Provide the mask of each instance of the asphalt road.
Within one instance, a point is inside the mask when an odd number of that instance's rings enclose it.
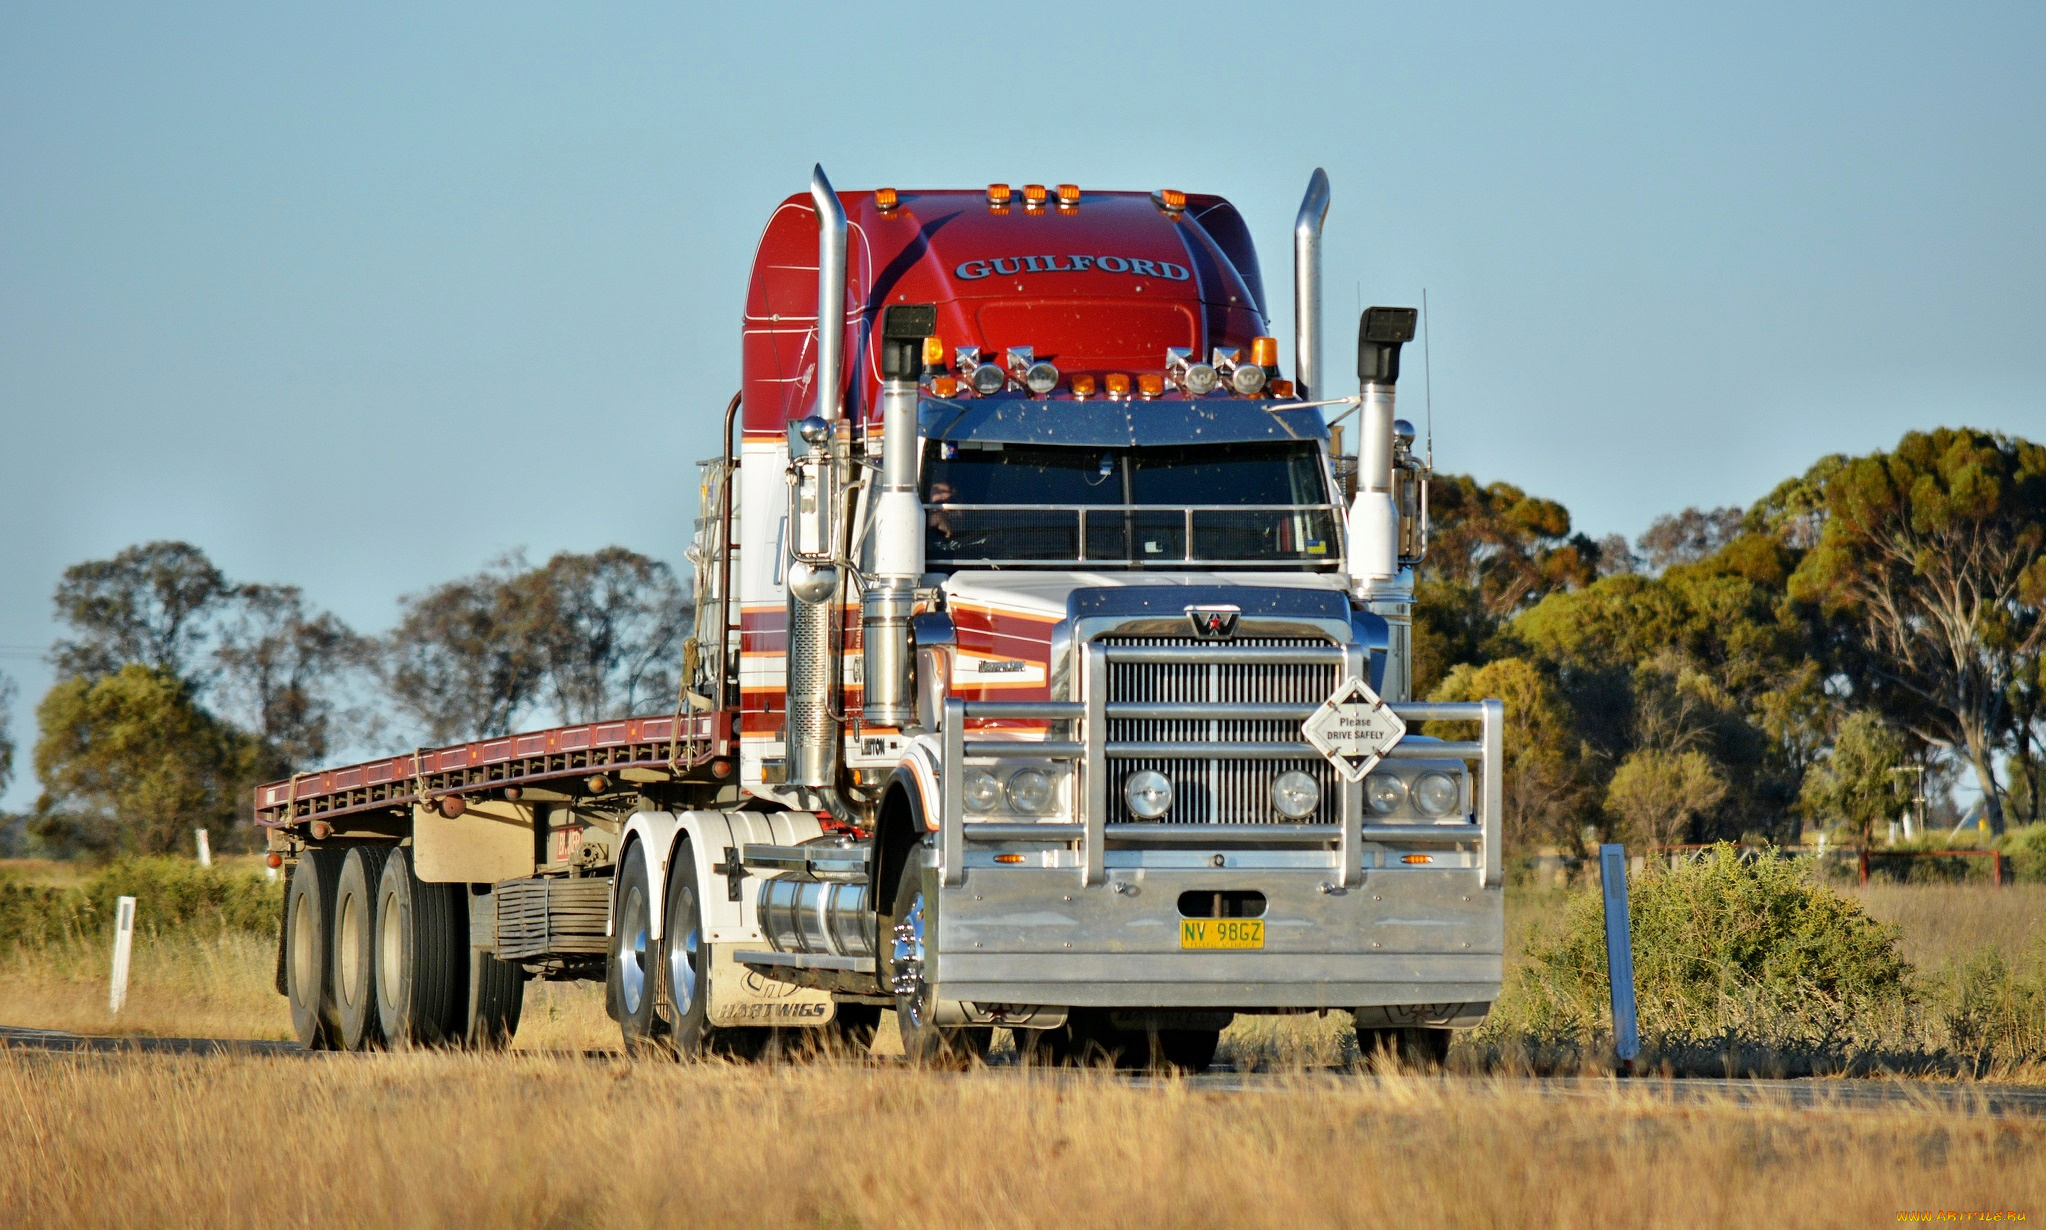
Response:
[[[1519,1084],[1555,1100],[1608,1099],[1616,1088],[1676,1104],[1727,1103],[1797,1110],[1891,1111],[1917,1109],[1993,1117],[2046,1118],[2046,1088],[1903,1080],[1853,1079],[1736,1080],[1708,1078],[1638,1078],[1620,1081],[1589,1077],[1514,1078],[1442,1076],[1434,1080]],[[57,1031],[0,1026],[0,1048],[53,1054],[251,1056],[324,1061],[367,1061],[371,1058],[306,1050],[294,1042],[86,1035]],[[1254,1094],[1298,1087],[1302,1076],[1216,1070],[1187,1080],[1192,1087],[1205,1092]],[[1381,1077],[1331,1070],[1303,1078],[1367,1090],[1381,1083]],[[558,1058],[620,1062],[624,1057],[614,1052],[560,1052]],[[1139,1087],[1160,1079],[1135,1075],[1125,1078]],[[999,1066],[989,1074],[998,1079],[1008,1074]]]

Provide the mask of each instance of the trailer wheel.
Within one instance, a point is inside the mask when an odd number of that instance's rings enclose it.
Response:
[[[920,873],[913,866],[904,870],[898,883],[892,917],[883,921],[882,957],[884,984],[895,992],[898,1027],[906,1056],[914,1065],[955,1068],[968,1066],[985,1058],[992,1039],[992,1027],[941,1027],[932,1022],[935,1009],[934,990],[925,977],[927,953],[925,925],[926,913]]]
[[[352,1052],[380,1049],[386,1044],[377,1003],[378,947],[375,935],[376,901],[389,848],[378,846],[358,846],[347,852],[338,881],[334,907],[332,974],[342,1047]]]
[[[468,1050],[495,1051],[508,1048],[515,1035],[522,1013],[525,972],[519,965],[503,961],[486,951],[472,947],[469,951],[467,1007],[463,1041]]]
[[[341,1032],[330,973],[333,906],[343,861],[341,851],[308,849],[301,855],[288,886],[285,916],[287,957],[286,968],[287,993],[296,1037],[308,1049],[331,1049],[338,1045]]]
[[[414,873],[411,848],[401,846],[389,852],[377,882],[375,920],[376,967],[375,1000],[379,1024],[386,1040],[393,1046],[438,1046],[460,1037],[468,962],[465,885],[420,882]]]
[[[656,1010],[662,993],[659,945],[651,938],[651,890],[644,845],[636,841],[628,852],[618,878],[616,921],[609,964],[609,992],[615,1005],[625,1049],[632,1056],[647,1056],[671,1050],[671,1026]]]
[[[1453,1033],[1451,1029],[1420,1027],[1393,1027],[1389,1028],[1359,1028],[1357,1032],[1359,1045],[1367,1064],[1377,1055],[1402,1067],[1424,1072],[1436,1071],[1445,1066]]]

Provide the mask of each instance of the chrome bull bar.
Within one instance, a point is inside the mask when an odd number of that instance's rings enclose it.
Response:
[[[1104,883],[1107,841],[1133,844],[1203,842],[1232,845],[1336,844],[1337,884],[1347,888],[1362,882],[1364,843],[1478,845],[1482,887],[1503,884],[1503,703],[1496,699],[1457,703],[1417,702],[1390,706],[1405,721],[1476,721],[1481,729],[1478,740],[1395,744],[1384,754],[1391,759],[1459,759],[1477,764],[1476,823],[1367,824],[1362,783],[1343,783],[1339,824],[1109,824],[1108,762],[1117,759],[1314,759],[1321,754],[1305,742],[1188,743],[1107,741],[1110,718],[1307,720],[1315,705],[1170,705],[1108,702],[1107,667],[1112,662],[1342,664],[1352,677],[1365,677],[1362,646],[1167,646],[1081,643],[1082,701],[946,701],[942,725],[941,808],[938,852],[942,884],[954,887],[965,883],[965,851],[969,842],[1036,841],[1079,844],[1082,885]],[[1076,822],[966,821],[964,772],[968,758],[1019,756],[1075,763],[1082,819]],[[997,719],[1078,724],[1077,740],[995,740],[967,738],[968,722]]]

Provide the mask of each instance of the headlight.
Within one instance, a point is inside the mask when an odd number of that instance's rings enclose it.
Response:
[[[1413,797],[1420,811],[1431,817],[1439,817],[1449,814],[1458,804],[1461,792],[1458,783],[1448,775],[1440,772],[1431,772],[1423,775],[1417,780],[1413,789]]]
[[[1130,812],[1142,820],[1155,820],[1168,813],[1173,801],[1173,788],[1171,782],[1161,773],[1151,770],[1143,770],[1131,775],[1125,785],[1125,799]]]
[[[1294,820],[1304,819],[1314,814],[1319,802],[1319,786],[1313,777],[1304,771],[1294,770],[1280,775],[1274,783],[1271,792],[1273,806],[1283,815]]]
[[[969,811],[984,813],[993,810],[999,803],[1002,793],[1001,786],[995,775],[985,769],[973,768],[967,770],[963,782],[965,801]]]
[[[1013,809],[1019,812],[1032,814],[1045,812],[1051,802],[1053,793],[1053,784],[1049,775],[1036,768],[1023,768],[1012,774],[1007,780],[1006,791],[1009,802]]]
[[[1367,780],[1366,787],[1367,795],[1372,810],[1380,815],[1390,814],[1399,810],[1406,800],[1407,790],[1402,780],[1390,774],[1373,774]]]

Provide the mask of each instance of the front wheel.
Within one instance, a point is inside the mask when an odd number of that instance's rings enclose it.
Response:
[[[928,980],[927,910],[919,868],[913,865],[904,870],[896,892],[892,918],[883,922],[884,980],[895,995],[898,1027],[906,1057],[915,1065],[939,1067],[963,1067],[985,1058],[993,1036],[991,1027],[941,1027],[935,1024],[936,1003],[933,985]]]

